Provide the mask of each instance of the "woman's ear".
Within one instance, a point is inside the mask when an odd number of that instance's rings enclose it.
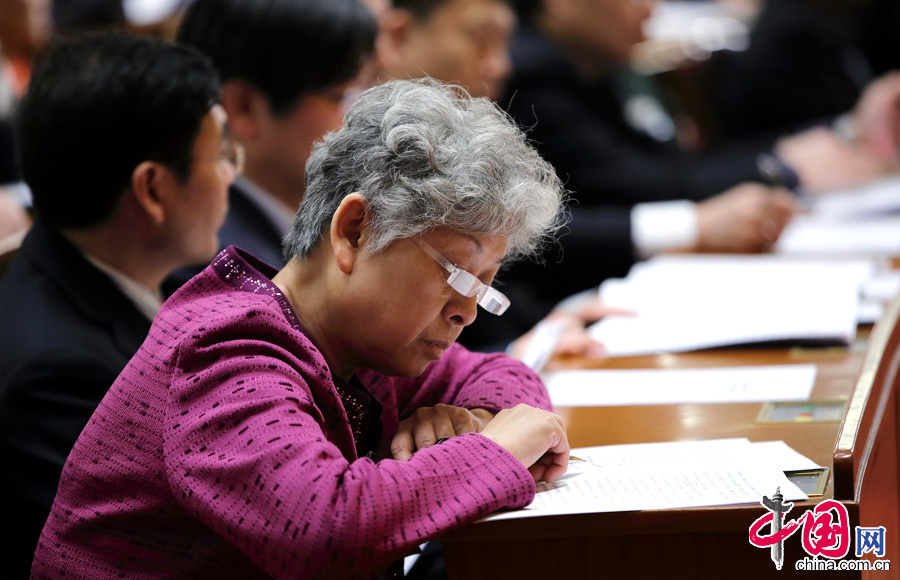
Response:
[[[338,266],[343,273],[348,274],[352,272],[357,257],[368,239],[370,218],[368,211],[366,199],[359,193],[351,193],[342,200],[331,221],[330,238],[332,249]]]
[[[170,171],[157,162],[149,161],[144,161],[137,166],[132,173],[131,190],[136,202],[143,210],[153,224],[157,226],[163,225],[166,220],[167,209],[164,197],[166,186],[163,182],[165,178],[164,172]]]

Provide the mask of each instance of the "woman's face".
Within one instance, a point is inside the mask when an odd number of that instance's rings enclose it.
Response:
[[[440,358],[445,350],[457,339],[463,328],[475,319],[477,306],[475,297],[464,297],[447,284],[447,271],[412,239],[406,238],[394,242],[381,253],[374,255],[364,251],[357,263],[352,289],[352,310],[344,328],[348,353],[358,367],[372,368],[384,374],[411,377],[420,375],[429,363]],[[452,264],[471,273],[484,283],[490,285],[506,252],[507,238],[463,234],[444,228],[438,228],[424,235],[423,239]]]

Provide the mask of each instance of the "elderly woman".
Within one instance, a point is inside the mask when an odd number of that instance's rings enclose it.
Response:
[[[349,111],[343,127],[316,146],[308,165],[308,189],[286,244],[290,263],[279,273],[233,246],[164,304],[144,345],[113,385],[71,453],[35,557],[33,578],[263,578],[352,578],[376,576],[426,540],[499,509],[524,507],[533,499],[536,479],[553,480],[566,471],[569,447],[560,419],[551,413],[545,389],[533,372],[502,354],[474,354],[453,343],[480,307],[497,316],[509,303],[490,283],[505,260],[529,254],[558,222],[562,195],[559,181],[506,116],[491,103],[430,82],[396,81],[364,92]]]

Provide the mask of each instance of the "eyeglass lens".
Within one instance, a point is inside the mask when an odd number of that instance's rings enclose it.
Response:
[[[491,287],[483,283],[476,277],[472,274],[464,270],[453,267],[454,269],[449,276],[447,282],[454,290],[467,297],[477,296],[477,301],[480,306],[489,312],[496,315],[503,314],[508,307],[510,303],[509,299],[503,294]]]

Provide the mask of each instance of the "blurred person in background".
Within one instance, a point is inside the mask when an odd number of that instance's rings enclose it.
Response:
[[[30,193],[21,181],[16,161],[12,122],[15,107],[28,85],[32,61],[41,51],[50,38],[53,31],[50,0],[0,0],[0,240],[25,231],[31,222],[27,208],[31,205]]]
[[[306,189],[305,166],[313,143],[341,124],[346,99],[355,92],[357,78],[372,55],[378,26],[370,10],[355,0],[195,0],[182,17],[177,42],[197,48],[211,58],[222,79],[221,103],[227,112],[233,137],[244,146],[246,157],[244,172],[229,190],[230,210],[220,234],[222,248],[234,244],[248,251],[277,268],[285,264],[281,241],[289,229]],[[166,292],[170,294],[203,266],[177,272],[167,283]]]
[[[477,97],[484,96],[496,101],[502,94],[511,70],[509,55],[509,43],[515,24],[515,15],[506,0],[392,0],[365,0],[377,15],[380,25],[379,51],[384,55],[377,75],[380,80],[421,78],[427,76],[449,83],[458,84]]]
[[[716,51],[706,66],[703,81],[709,93],[715,127],[712,138],[718,141],[783,131],[787,128],[830,121],[839,115],[838,129],[851,129],[844,114],[852,109],[870,83],[900,66],[900,3],[893,0],[773,0],[763,4],[760,14],[752,23],[748,47],[741,51]]]
[[[569,233],[561,236],[561,246],[545,254],[546,267],[519,264],[505,277],[522,282],[545,312],[567,295],[599,283],[605,278],[624,275],[635,261],[663,251],[758,252],[770,249],[796,209],[790,190],[821,191],[867,182],[896,166],[896,159],[870,145],[891,133],[889,102],[900,93],[900,84],[888,77],[872,84],[853,115],[868,128],[852,143],[825,127],[768,139],[748,139],[699,155],[679,149],[672,122],[651,79],[629,71],[632,50],[644,39],[643,27],[656,2],[623,0],[518,0],[515,4],[521,20],[513,44],[513,73],[502,102],[556,169],[572,193]],[[886,121],[881,125],[867,121],[875,118]]]
[[[174,269],[213,257],[218,249],[217,232],[227,212],[227,189],[235,174],[235,150],[228,138],[225,111],[217,104],[219,87],[212,64],[196,51],[155,40],[115,34],[85,37],[54,47],[34,70],[29,86],[16,112],[16,139],[24,179],[33,193],[35,221],[0,283],[0,317],[4,325],[0,347],[0,492],[13,499],[4,512],[17,529],[5,544],[0,575],[10,579],[27,578],[37,539],[51,506],[63,465],[81,430],[122,369],[143,342],[161,302],[160,284]]]

